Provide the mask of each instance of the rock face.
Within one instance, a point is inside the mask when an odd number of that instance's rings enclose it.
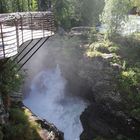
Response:
[[[95,103],[91,105],[90,105],[83,113],[81,116],[81,121],[83,125],[84,131],[81,135],[81,140],[90,140],[96,138],[96,136],[101,136],[111,139],[115,138],[120,135],[137,140],[139,140],[140,134],[140,122],[139,122],[133,118],[129,117],[121,111],[117,111],[111,107],[108,106],[104,104]]]
[[[24,103],[20,103],[20,107],[25,111],[26,111],[30,112],[28,116],[29,121],[34,122],[35,122],[40,125],[41,129],[38,131],[40,132],[38,132],[42,139],[43,140],[64,140],[64,136],[63,132],[59,131],[54,125],[48,122],[44,119],[42,119],[37,116],[32,112],[31,111],[31,110],[27,108],[27,107],[22,104]]]
[[[109,100],[109,99],[113,101],[114,102],[120,102],[121,100],[120,96],[118,92],[116,92],[116,85],[114,79],[115,75],[120,71],[111,66],[107,59],[105,59],[101,57],[96,57],[93,59],[84,59],[82,63],[83,63],[83,67],[81,68],[80,75],[81,78],[88,82],[88,85],[91,87],[92,91],[92,97],[94,97],[94,100],[98,102],[101,101],[105,100]],[[86,92],[85,94],[87,94]]]
[[[121,68],[120,66],[115,64],[111,65],[108,60],[108,58],[96,57],[93,59],[84,61],[85,65],[86,65],[83,70],[83,74],[80,76],[86,79],[85,80],[89,82],[89,84],[92,89],[92,93],[91,97],[95,100],[91,102],[87,109],[83,112],[81,116],[81,120],[84,130],[84,131],[81,135],[81,140],[91,140],[97,137],[98,136],[102,136],[108,139],[113,139],[121,135],[122,138],[126,137],[131,138],[137,140],[139,140],[140,136],[140,123],[139,121],[123,112],[123,104],[121,98],[121,96],[117,89],[117,85],[116,81],[114,81],[115,77],[119,72]]]
[[[84,60],[85,65],[86,65],[83,70],[83,75],[80,76],[86,79],[85,80],[89,82],[89,84],[92,89],[92,93],[91,97],[95,100],[91,102],[87,109],[83,112],[81,116],[81,120],[84,130],[82,134],[81,135],[81,140],[91,140],[97,137],[98,136],[102,136],[112,140],[120,135],[126,137],[130,138],[134,138],[135,140],[139,140],[140,134],[140,122],[137,120],[129,116],[123,112],[123,107],[122,103],[121,96],[117,89],[117,85],[116,81],[114,81],[116,74],[117,76],[121,68],[121,67],[115,64],[113,65],[109,64],[108,58],[96,57],[95,58],[90,61],[91,60]]]

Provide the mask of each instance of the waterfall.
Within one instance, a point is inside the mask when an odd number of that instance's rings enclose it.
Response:
[[[25,105],[31,109],[33,113],[34,113],[40,117],[45,119],[51,123],[53,123],[57,128],[63,132],[64,132],[64,139],[67,140],[77,140],[81,139],[79,137],[83,130],[80,120],[80,116],[81,114],[84,110],[87,105],[86,104],[83,100],[75,97],[69,97],[65,95],[65,87],[67,83],[65,79],[61,76],[61,71],[58,64],[57,67],[53,70],[49,70],[43,71],[36,75],[33,80],[31,86],[31,91],[29,95],[23,101]]]

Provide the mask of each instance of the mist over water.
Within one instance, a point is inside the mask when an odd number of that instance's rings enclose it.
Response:
[[[65,95],[65,90],[66,80],[62,77],[60,69],[58,65],[55,69],[51,70],[42,71],[35,76],[32,82],[31,87],[31,91],[29,95],[23,101],[25,105],[31,109],[33,113],[34,113],[40,117],[45,119],[51,123],[53,123],[57,128],[63,132],[64,132],[64,136],[65,140],[77,140],[81,139],[79,137],[83,130],[80,120],[80,116],[81,114],[84,110],[87,105],[86,104],[82,99],[79,99],[75,97],[69,97]]]

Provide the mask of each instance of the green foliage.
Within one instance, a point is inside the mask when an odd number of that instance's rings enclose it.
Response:
[[[53,3],[53,7],[55,18],[55,19],[57,26],[60,26],[64,28],[65,29],[70,28],[71,26],[70,20],[71,10],[71,5],[69,1],[67,0],[61,0],[57,1],[59,0],[54,0]]]
[[[91,58],[96,57],[102,57],[102,53],[98,51],[94,50],[92,51],[89,49],[88,51],[87,49],[86,56]]]
[[[94,57],[103,56],[104,54],[108,54],[109,52],[109,50],[110,42],[105,41],[101,42],[97,41],[93,43],[92,43],[89,47],[86,52],[86,55],[89,57]]]
[[[104,5],[104,0],[80,0],[79,5],[81,2],[81,9],[80,7],[81,16],[81,20],[82,24],[88,26],[86,25],[90,26],[94,24],[95,26],[98,22],[99,24],[99,16],[102,12]]]
[[[10,110],[10,123],[8,124],[6,124],[2,126],[2,130],[4,135],[3,140],[41,140],[40,136],[38,135],[36,131],[37,131],[35,127],[31,126],[28,120],[28,118],[25,114],[24,112],[17,108],[14,108]]]
[[[0,0],[0,13],[15,12],[30,11],[36,11],[38,7],[38,5],[37,0]]]
[[[134,87],[135,87],[139,86],[140,80],[140,69],[132,68],[128,68],[130,69],[121,72],[121,77],[120,84],[123,90],[124,90],[129,93],[130,91],[131,93],[131,88]]]
[[[60,26],[64,28],[64,29],[68,29],[74,26],[84,25],[85,26],[92,26],[93,24],[96,25],[99,21],[99,16],[101,13],[103,9],[104,4],[104,0],[58,0],[53,0],[52,2],[53,6],[54,14],[56,18],[56,22],[57,26]]]
[[[32,0],[31,4],[29,5],[30,9],[30,11],[37,11],[38,9],[38,1],[36,0]]]
[[[140,8],[140,1],[138,0],[130,0],[132,7],[135,7],[136,6]]]
[[[119,75],[115,76],[118,78],[118,89],[121,94],[122,98],[122,102],[124,107],[124,111],[128,113],[129,115],[134,117],[138,119],[140,119],[140,65],[139,61],[140,61],[139,51],[140,53],[139,42],[140,44],[139,40],[137,40],[132,36],[133,37],[123,38],[122,37],[117,39],[114,44],[116,44],[115,46],[116,49],[113,48],[113,53],[117,54],[116,55],[117,61],[116,60],[117,64],[120,60],[120,63],[118,64],[122,65],[122,69],[119,74]],[[112,46],[110,51],[112,52]],[[113,60],[112,61],[113,63]]]
[[[61,26],[62,27],[65,29],[69,29],[72,27],[82,25],[87,26],[91,26],[96,24],[99,23],[99,16],[101,13],[103,9],[104,5],[104,0],[52,0],[51,3],[52,3],[53,11],[55,16],[55,20],[57,27]],[[0,13],[13,12],[30,11],[34,11],[38,10],[40,11],[44,11],[48,9],[48,4],[47,0],[0,0]]]
[[[79,21],[81,25],[88,26],[97,25],[95,24],[99,23],[99,16],[102,12],[104,5],[104,0],[69,0],[72,1],[73,9],[73,16],[72,16],[74,20]]]
[[[140,120],[140,62],[140,58],[139,54],[140,50],[139,43],[140,45],[140,41],[135,39],[134,36],[132,36],[127,38],[119,37],[118,39],[118,37],[111,41],[100,41],[92,43],[90,46],[87,50],[86,55],[89,57],[94,57],[94,59],[100,56],[101,57],[105,56],[104,55],[104,53],[109,54],[111,53],[114,56],[108,60],[112,64],[119,64],[120,68],[117,74],[114,78],[116,78],[117,79],[113,79],[117,82],[116,84],[118,85],[118,89],[117,89],[120,93],[122,101],[124,112],[126,112],[131,116]],[[122,140],[124,139],[128,140],[129,138],[122,137]],[[83,72],[85,77],[86,72]],[[91,76],[88,78],[91,79]]]
[[[19,91],[23,82],[24,78],[23,74],[19,71],[18,72],[18,67],[19,67],[16,63],[10,60],[9,60],[5,66],[5,67],[1,73],[0,74],[0,92],[2,95],[2,96],[13,93],[13,92],[18,91]]]
[[[9,11],[9,5],[10,7],[9,2],[10,1],[4,0],[0,0],[0,13],[4,13],[8,11]]]
[[[88,36],[88,40],[89,44],[93,43],[93,42],[97,41],[97,33],[95,28],[92,28],[89,33]]]
[[[140,56],[139,58],[140,46],[139,48],[140,41],[135,38],[133,37],[135,36],[131,36],[129,37],[120,37],[115,40],[114,41],[116,45],[117,43],[118,47],[118,48],[115,53],[121,58],[118,59],[124,59],[122,60],[127,62],[126,63],[127,67],[140,67]]]
[[[129,0],[105,0],[105,6],[103,12],[101,16],[101,19],[102,23],[108,25],[108,34],[112,34],[117,32],[117,31],[121,29],[121,23],[124,21],[126,21],[128,13],[130,9],[130,4]]]
[[[23,11],[27,11],[28,9],[28,0],[23,0],[25,1],[21,0],[15,0],[17,1],[13,0],[10,0],[9,5],[8,11],[11,12],[15,12],[19,11],[19,12]],[[8,2],[8,1],[7,0],[7,2]]]
[[[26,124],[28,122],[28,118],[24,113],[24,112],[16,108],[14,108],[10,109],[10,112],[9,112],[11,123],[16,124],[18,124],[20,122],[22,124]]]

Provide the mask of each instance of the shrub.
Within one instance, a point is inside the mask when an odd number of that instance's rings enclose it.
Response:
[[[3,140],[41,140],[41,139],[37,132],[37,128],[29,122],[27,115],[21,110],[18,108],[15,108],[11,109],[9,114],[10,116],[10,122],[7,124],[3,125],[2,130],[4,135]]]
[[[22,124],[24,124],[28,123],[28,117],[24,114],[25,113],[17,108],[13,108],[12,110],[11,108],[9,114],[10,112],[10,119],[12,123],[17,124],[20,122]]]
[[[23,82],[24,76],[21,72],[18,71],[19,66],[14,62],[12,60],[8,60],[8,61],[4,66],[3,70],[0,74],[0,87],[2,95],[3,96],[5,96],[19,90]]]
[[[131,88],[139,86],[140,80],[140,69],[136,68],[130,68],[126,70],[121,72],[120,83],[120,85],[124,92],[125,91],[129,93],[131,90]]]

